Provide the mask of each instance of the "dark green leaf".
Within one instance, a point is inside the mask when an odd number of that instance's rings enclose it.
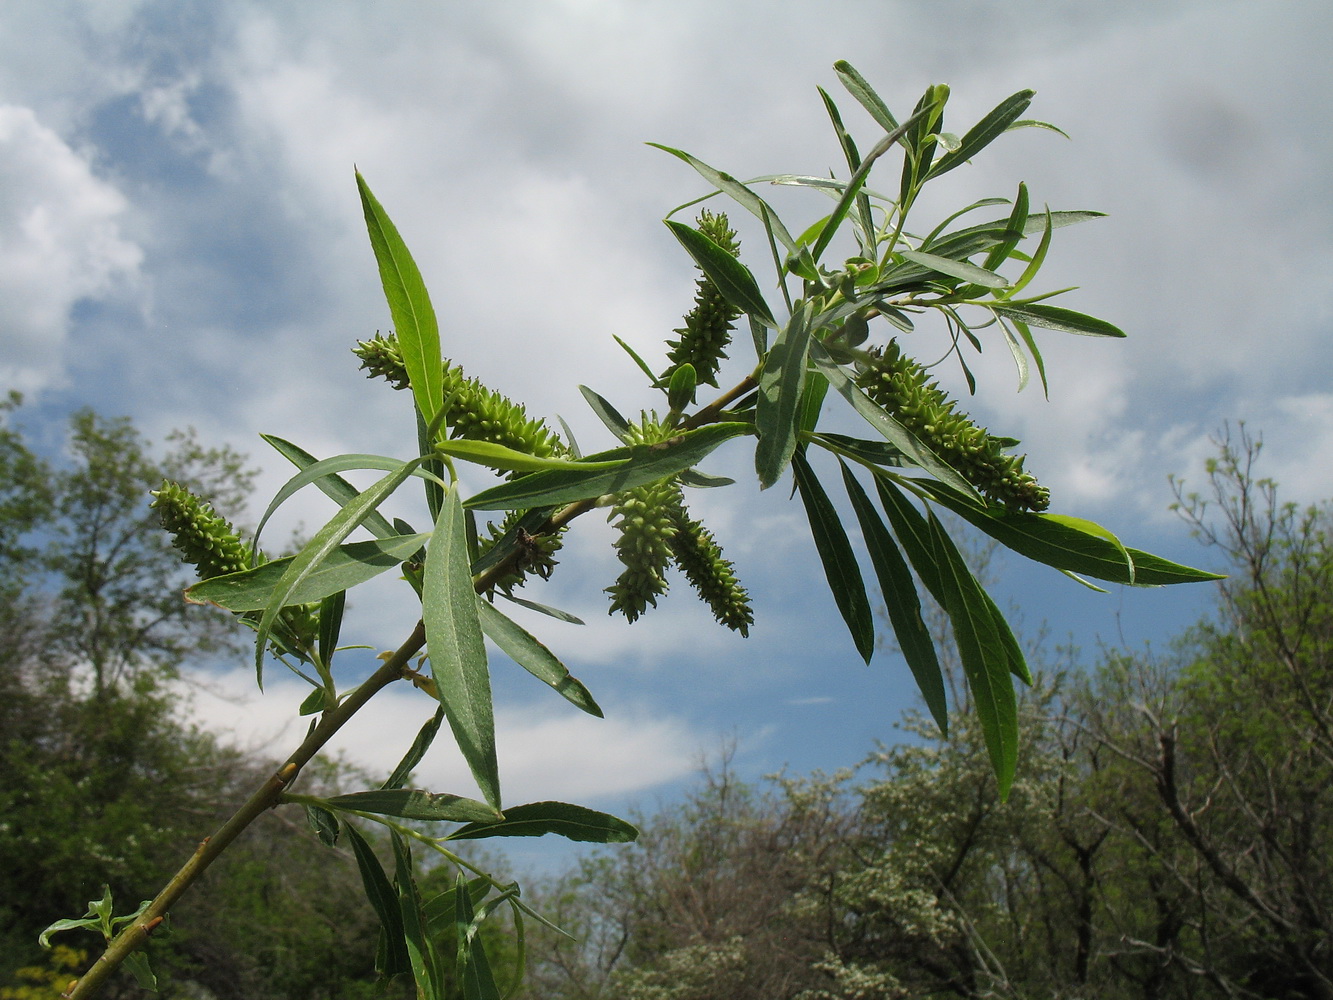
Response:
[[[413,556],[430,535],[419,534],[361,541],[342,545],[335,549],[287,595],[285,606],[319,601],[352,587],[399,565]],[[212,604],[237,612],[260,610],[266,607],[297,557],[287,557],[254,568],[198,582],[185,591],[185,598],[192,603]]]
[[[873,619],[860,571],[850,544],[836,511],[803,455],[798,453],[793,457],[792,464],[796,485],[802,500],[830,590],[860,655],[869,664],[874,652],[874,630]]]
[[[587,457],[589,461],[610,461],[629,458],[628,464],[608,471],[571,472],[558,470],[535,473],[498,485],[473,496],[466,503],[467,507],[479,509],[525,509],[537,506],[556,506],[623,491],[675,474],[695,464],[726,440],[751,431],[752,425],[741,422],[723,422],[689,430],[666,442],[617,448]]]
[[[424,569],[422,603],[428,653],[439,699],[454,736],[486,800],[498,810],[500,797],[491,689],[484,643],[478,619],[467,550],[463,511],[456,487],[450,486],[437,522]]]
[[[836,105],[826,91],[822,87],[818,89],[848,164],[849,172],[854,176],[861,163],[861,159],[854,141],[846,129]],[[863,254],[873,257],[876,251],[875,242],[875,228],[869,199],[863,189],[856,197],[856,218],[860,247]],[[806,243],[804,237],[801,242]],[[820,228],[826,228],[826,224]]]
[[[403,922],[395,891],[370,845],[353,825],[346,823],[345,828],[348,842],[351,846],[361,875],[367,898],[380,920],[383,930],[382,941],[386,946],[377,963],[377,971],[386,978],[406,973],[412,969],[404,939]]]
[[[1134,584],[1140,586],[1155,586],[1208,581],[1224,579],[1226,574],[1218,574],[1189,567],[1131,547],[1125,548],[1135,567]]]
[[[584,685],[570,674],[566,668],[545,645],[482,598],[476,597],[477,608],[481,629],[499,648],[530,673],[551,687],[578,708],[599,718],[603,717],[602,711]]]
[[[921,615],[920,601],[908,566],[863,489],[847,467],[840,462],[844,481],[882,591],[889,618],[900,648],[931,714],[943,735],[948,735],[948,708],[943,678],[931,635]]]
[[[586,386],[580,385],[579,389],[594,412],[605,425],[618,438],[623,441],[627,440],[630,434],[630,426],[628,422],[613,405],[598,393]]]
[[[733,485],[736,480],[726,477],[713,475],[700,472],[694,469],[686,469],[680,473],[678,479],[681,484],[692,488],[715,488]]]
[[[683,223],[667,220],[666,224],[700,268],[727,301],[738,310],[757,319],[771,327],[777,326],[754,277],[744,264],[701,232]]]
[[[496,819],[501,815],[498,810],[480,801],[445,793],[433,793],[418,789],[382,788],[334,796],[322,801],[330,808],[398,817],[412,820],[466,822]]]
[[[500,1000],[500,993],[493,977],[481,938],[477,934],[478,922],[466,881],[461,872],[457,876],[455,888],[455,931],[457,942],[456,965],[460,974],[462,993],[465,1000]]]
[[[1040,304],[1014,303],[990,303],[991,310],[1004,317],[1035,326],[1081,335],[1123,338],[1127,335],[1123,331],[1108,322],[1065,308]]]
[[[431,423],[443,404],[443,370],[438,323],[420,272],[392,221],[372,193],[358,171],[356,177],[368,230],[401,353],[417,408],[427,423]]]
[[[756,412],[756,426],[759,438],[755,453],[755,462],[761,489],[770,487],[780,478],[795,450],[802,416],[801,405],[806,377],[807,356],[812,342],[809,324],[813,306],[808,301],[797,310],[779,333],[763,364],[759,379],[759,394]]]
[[[574,841],[596,843],[618,843],[635,841],[639,831],[630,824],[611,815],[575,805],[559,802],[536,802],[506,809],[504,819],[500,821],[471,823],[448,836],[450,840],[479,839],[497,837],[536,837],[548,834],[555,834]]]
[[[1007,260],[1011,252],[1023,238],[1029,212],[1029,194],[1025,183],[1020,182],[1011,213],[1006,225],[1006,234],[1003,240],[990,250],[983,266],[989,270],[996,270]]]
[[[935,178],[968,160],[1009,128],[1028,107],[1035,92],[1029,89],[1012,95],[991,111],[963,137],[957,149],[940,158],[931,168],[927,177]]]
[[[398,832],[390,831],[395,857],[395,881],[397,886],[399,910],[402,920],[402,930],[419,1000],[447,1000],[443,971],[431,941],[427,924],[422,911],[422,904],[414,879],[414,868],[408,843]]]
[[[1000,275],[964,261],[952,259],[921,251],[903,250],[898,253],[904,258],[941,274],[966,281],[987,288],[1003,288],[1008,286],[1008,281]]]
[[[330,666],[338,644],[346,600],[346,589],[322,598],[318,616],[319,630],[318,649],[320,660],[326,669]]]
[[[899,467],[904,464],[903,454],[886,440],[867,440],[829,432],[821,432],[810,437],[813,442],[836,454],[852,458],[860,462],[878,466]]]
[[[576,625],[585,625],[584,621],[571,613],[543,604],[522,598],[515,595],[499,592],[499,596],[511,602],[557,619]]]
[[[427,722],[420,729],[412,745],[390,775],[380,787],[385,790],[396,790],[405,785],[433,742],[444,719],[443,709],[439,708]]]
[[[325,846],[334,847],[338,838],[340,827],[337,817],[330,811],[319,806],[307,805],[305,808],[308,824]]]
[[[1011,655],[1004,638],[997,632],[991,604],[938,520],[930,513],[929,522],[934,558],[944,599],[943,605],[949,617],[955,641],[982,728],[1002,800],[1006,798],[1016,770],[1018,739],[1017,704],[1010,675]]]
[[[687,362],[680,365],[672,372],[668,388],[668,404],[672,412],[680,413],[694,402],[697,379],[697,374],[693,365]]]
[[[840,81],[848,91],[886,132],[892,132],[898,128],[898,124],[888,107],[859,73],[846,60],[838,60],[833,66]]]

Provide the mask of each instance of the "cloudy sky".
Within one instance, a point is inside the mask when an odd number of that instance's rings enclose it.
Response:
[[[966,407],[995,430],[1021,439],[1057,510],[1102,521],[1131,543],[1189,562],[1208,561],[1168,509],[1171,472],[1194,480],[1223,422],[1244,420],[1267,439],[1265,470],[1299,501],[1333,495],[1331,153],[1333,7],[1323,2],[828,2],[798,15],[776,3],[606,0],[282,4],[9,0],[0,12],[0,382],[27,395],[26,423],[54,449],[66,414],[82,406],[131,417],[155,440],[182,425],[253,454],[270,495],[287,475],[256,435],[273,431],[322,456],[351,451],[409,456],[415,446],[405,399],[358,375],[348,347],[389,324],[352,181],[358,167],[397,222],[423,270],[442,323],[446,353],[541,416],[563,415],[589,451],[609,444],[576,389],[586,382],[628,412],[656,405],[612,335],[653,359],[690,299],[694,274],[660,217],[705,190],[696,174],[645,141],[680,147],[738,176],[825,172],[842,164],[815,87],[830,90],[866,149],[874,127],[838,86],[831,63],[849,59],[902,115],[932,81],[951,84],[950,123],[960,131],[1013,91],[1035,88],[1032,114],[1068,131],[1013,133],[943,182],[926,215],[1029,185],[1035,205],[1107,211],[1108,219],[1058,233],[1041,287],[1082,286],[1063,301],[1127,330],[1125,342],[1045,335],[1052,394],[1019,393],[1004,350],[978,364],[984,391]],[[602,590],[617,573],[605,523],[579,522],[547,599],[586,618],[587,627],[524,619],[594,691],[609,718],[590,720],[497,660],[502,776],[510,802],[557,796],[609,808],[670,793],[705,754],[731,738],[743,774],[852,765],[913,700],[902,663],[887,649],[864,667],[835,615],[799,513],[785,491],[741,485],[697,501],[756,597],[757,622],[749,641],[719,630],[683,586],[634,627],[607,617]],[[997,598],[1091,650],[1099,640],[1163,641],[1208,605],[1209,588],[1096,595],[1014,560],[1001,564]],[[302,696],[275,673],[262,701],[246,700],[253,677],[243,668],[211,672],[196,711],[261,746]],[[430,709],[419,694],[390,694],[340,744],[351,760],[388,768]],[[390,583],[354,600],[353,638],[394,647],[415,620],[408,593]],[[442,742],[421,772],[437,790],[471,791],[464,767]],[[782,198],[793,232],[824,213],[823,202]],[[291,517],[312,530],[329,511],[315,498],[294,501]],[[760,238],[742,231],[754,270],[767,274]],[[746,471],[740,447],[708,466]]]

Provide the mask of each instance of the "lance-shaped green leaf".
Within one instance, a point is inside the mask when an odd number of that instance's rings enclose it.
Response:
[[[1043,304],[1006,302],[987,304],[995,313],[1011,320],[1034,326],[1080,335],[1124,338],[1126,334],[1111,323],[1068,309]]]
[[[798,249],[797,243],[775,213],[767,203],[737,179],[704,163],[687,152],[660,144],[649,142],[650,146],[665,151],[687,163],[719,191],[729,196],[771,229],[775,237],[791,252],[795,253]]]
[[[756,426],[759,438],[755,453],[755,463],[761,488],[767,488],[778,481],[795,451],[800,427],[808,354],[812,343],[810,326],[813,304],[807,301],[798,309],[779,333],[763,364],[759,379],[759,393],[756,410]]]
[[[496,808],[476,800],[446,793],[433,793],[418,789],[382,788],[340,795],[321,800],[324,807],[342,811],[355,811],[422,821],[482,822],[499,820],[502,815]]]
[[[946,234],[919,247],[932,253],[954,259],[965,259],[981,252],[986,252],[1012,238],[1007,218],[980,224]],[[1023,226],[1023,236],[1030,236],[1042,232],[1049,217],[1051,229],[1056,229],[1104,217],[1105,213],[1089,211],[1052,211],[1046,216],[1029,216]]]
[[[428,925],[423,912],[423,905],[414,880],[414,868],[408,843],[397,831],[390,831],[395,860],[395,877],[402,930],[419,1000],[446,1000],[444,976],[436,951],[431,942]]]
[[[668,220],[666,224],[696,263],[727,301],[734,307],[771,327],[778,326],[750,270],[730,253],[715,243],[703,233],[685,224]]]
[[[404,364],[417,408],[427,424],[431,424],[443,403],[443,370],[438,323],[420,271],[390,218],[371,191],[358,171],[356,177],[368,231]]]
[[[353,485],[330,471],[325,471],[312,478],[318,488],[342,507],[360,493]],[[261,434],[260,437],[301,470],[307,469],[320,461],[294,444],[271,434]],[[363,523],[370,532],[380,538],[391,537],[397,533],[387,519],[377,512],[372,512]],[[339,456],[346,459],[352,456]]]
[[[587,386],[580,385],[579,388],[586,401],[606,427],[622,441],[628,440],[631,430],[629,423],[613,404]]]
[[[448,839],[457,840],[499,837],[535,837],[554,834],[579,842],[602,843],[632,842],[638,837],[638,830],[632,825],[614,816],[572,804],[548,801],[527,804],[507,809],[503,820],[471,823],[452,833]]]
[[[451,486],[446,493],[424,566],[422,600],[427,649],[438,695],[454,737],[486,800],[498,810],[500,798],[491,689],[484,643],[478,617],[469,563],[463,510],[456,487]]]
[[[848,164],[849,171],[854,175],[862,162],[855,142],[844,126],[841,115],[835,103],[821,86],[818,90],[823,101]],[[856,226],[862,254],[872,257],[875,255],[875,227],[869,199],[863,189],[856,196]],[[802,243],[807,242],[803,236]]]
[[[926,179],[932,179],[966,162],[1010,127],[1028,107],[1035,93],[1029,89],[1012,95],[992,110],[963,137],[958,147],[935,162],[930,169]]]
[[[937,519],[931,514],[929,518],[933,554],[946,610],[983,733],[1002,799],[1007,798],[1016,770],[1018,740],[1017,705],[1010,674],[1011,665],[1010,650],[996,627],[989,601]]]
[[[1114,534],[1094,522],[1062,515],[1025,512],[990,504],[980,506],[933,482],[917,479],[911,481],[935,500],[1009,548],[1026,557],[1058,569],[1113,582],[1128,584],[1135,583],[1135,565],[1128,551]]]
[[[482,940],[477,933],[479,924],[467,883],[460,871],[456,879],[455,890],[455,936],[457,941],[456,964],[459,976],[462,995],[468,1000],[501,1000],[501,995],[493,976]]]
[[[892,132],[899,127],[895,118],[885,103],[856,69],[843,59],[834,63],[835,71],[844,87],[886,132]]]
[[[411,964],[404,938],[402,913],[399,907],[397,896],[374,851],[359,831],[350,824],[344,824],[348,842],[351,846],[361,875],[366,895],[381,922],[381,952],[377,959],[376,970],[385,978],[410,972]]]
[[[580,461],[556,458],[543,458],[515,450],[493,442],[459,439],[438,441],[434,447],[437,453],[479,464],[498,470],[529,472],[552,470],[594,471],[614,468],[626,463],[628,459],[604,462]]]
[[[383,789],[400,789],[405,785],[433,742],[444,719],[443,709],[439,708],[421,728],[408,750],[393,771],[380,787]]]
[[[321,601],[318,618],[319,627],[318,646],[319,661],[328,669],[338,646],[346,602],[346,587],[332,594],[324,596]]]
[[[944,607],[943,590],[935,562],[929,526],[925,518],[902,493],[896,482],[887,475],[876,474],[875,483],[882,506],[892,526],[893,532],[920,580],[937,604]]]
[[[664,442],[650,445],[625,446],[589,456],[587,463],[630,460],[621,466],[605,470],[550,470],[530,474],[481,492],[468,499],[466,507],[487,510],[524,509],[542,506],[557,506],[627,490],[680,472],[698,462],[725,441],[753,430],[752,424],[734,421],[711,424],[685,432]]]
[[[847,536],[836,511],[803,455],[798,453],[793,457],[792,464],[796,484],[804,505],[818,553],[833,597],[860,654],[867,663],[872,659],[874,648],[874,630],[873,619],[859,567]]]
[[[910,250],[903,250],[898,253],[904,258],[938,273],[992,289],[1008,287],[1008,281],[1000,275],[963,260],[956,260],[926,252]]]
[[[919,597],[906,562],[860,484],[845,464],[840,462],[844,482],[860,525],[867,550],[878,579],[891,624],[904,657],[933,718],[944,736],[948,735],[948,706],[942,674],[931,635],[922,617]]]
[[[272,630],[282,608],[299,602],[292,598],[304,581],[321,566],[328,557],[339,548],[342,541],[364,521],[418,466],[419,459],[405,463],[351,500],[314,536],[290,562],[274,587],[269,602],[265,607],[256,635],[256,663],[257,679],[262,689],[263,656]],[[321,597],[333,592],[327,590]]]
[[[1025,183],[1020,182],[1009,219],[1006,226],[1006,236],[1002,242],[991,248],[983,266],[989,270],[995,270],[1005,262],[1023,237],[1029,213],[1029,194]]]
[[[567,669],[549,649],[518,624],[510,619],[479,595],[476,600],[479,619],[482,630],[499,648],[530,673],[548,685],[577,707],[591,715],[601,718],[604,714],[584,685],[570,674]]]
[[[941,459],[923,442],[866,396],[818,343],[812,343],[809,352],[810,359],[827,378],[832,388],[845,398],[854,409],[910,461],[966,495],[976,496],[975,490],[961,475]]]
[[[1132,560],[1135,567],[1134,586],[1157,586],[1225,579],[1225,574],[1218,574],[1182,565],[1153,554],[1131,547],[1126,547],[1126,551]]]
[[[423,533],[344,544],[334,550],[288,594],[285,606],[319,601],[364,582],[409,560],[431,535]],[[286,557],[251,569],[198,582],[185,590],[186,601],[199,604],[212,604],[234,612],[257,611],[267,607],[296,557]]]
[[[812,258],[817,261],[829,244],[851,207],[855,198],[860,194],[876,160],[883,155],[901,138],[916,128],[937,110],[934,104],[918,108],[910,118],[880,140],[866,155],[854,171],[834,210],[830,215],[811,251]]]

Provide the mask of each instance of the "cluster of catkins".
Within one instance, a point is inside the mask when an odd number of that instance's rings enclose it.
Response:
[[[237,572],[265,563],[268,559],[242,540],[230,522],[217,513],[209,504],[178,483],[165,481],[160,489],[152,492],[151,507],[157,510],[164,529],[172,536],[173,544],[182,554],[182,559],[195,567],[198,578],[204,580]],[[273,629],[273,647],[276,652],[291,654],[307,660],[318,638],[318,607],[312,603],[284,607]],[[240,618],[252,624],[260,620],[258,613],[244,613]]]
[[[989,499],[1021,510],[1043,511],[1049,506],[1049,491],[1023,470],[1024,457],[1005,453],[1004,448],[1016,442],[996,437],[954,408],[956,404],[929,377],[928,370],[902,352],[895,339],[882,350],[875,350],[861,365],[855,382],[867,396],[933,449],[935,453]]]
[[[667,590],[666,570],[674,561],[720,623],[746,636],[754,619],[747,594],[736,577],[732,563],[725,559],[713,535],[687,512],[678,478],[673,476],[618,494],[612,506],[611,518],[619,533],[615,549],[624,569],[608,592],[612,598],[611,612],[620,612],[632,623]],[[643,414],[639,424],[630,428],[629,443],[653,445],[667,439],[675,432],[658,421],[655,414]]]

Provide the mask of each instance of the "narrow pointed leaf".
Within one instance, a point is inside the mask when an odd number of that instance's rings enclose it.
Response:
[[[556,458],[544,458],[521,452],[493,442],[459,439],[436,442],[435,450],[439,453],[499,470],[530,472],[550,470],[565,470],[580,471],[609,469],[625,464],[626,459],[603,462],[581,461]]]
[[[395,877],[402,930],[419,1000],[446,1000],[446,990],[443,972],[429,935],[428,925],[424,917],[422,903],[414,880],[414,869],[409,846],[404,837],[395,831],[390,831],[395,859]]]
[[[444,719],[443,709],[439,708],[427,722],[422,726],[408,751],[382,785],[380,789],[393,790],[400,789],[405,785],[433,742]]]
[[[931,513],[929,520],[933,551],[946,610],[983,733],[1002,799],[1007,798],[1016,770],[1018,739],[1017,705],[1010,674],[1010,654],[1003,639],[997,632],[988,601],[937,519]]]
[[[586,386],[580,385],[579,389],[587,402],[594,412],[609,430],[623,441],[627,440],[631,430],[628,421],[613,405],[598,393]]]
[[[735,178],[706,164],[684,151],[650,141],[648,145],[673,155],[687,163],[719,191],[727,195],[766,224],[770,225],[775,236],[791,252],[797,252],[797,245],[784,225],[764,200]]]
[[[454,891],[455,901],[455,935],[457,942],[456,965],[458,969],[462,996],[468,1000],[501,1000],[501,996],[491,971],[482,940],[477,933],[478,923],[467,881],[460,872],[457,877]]]
[[[316,534],[290,562],[274,587],[268,603],[265,607],[256,635],[256,664],[257,678],[261,687],[263,658],[267,643],[282,608],[298,602],[293,597],[307,578],[318,569],[339,547],[341,542],[404,481],[417,466],[418,460],[405,463],[351,500]],[[335,591],[331,590],[320,594],[324,596]]]
[[[477,839],[499,837],[536,837],[555,834],[574,841],[594,843],[618,843],[635,841],[639,831],[632,825],[614,816],[579,806],[561,802],[536,802],[506,809],[503,820],[471,823],[449,835],[450,840]]]
[[[1008,286],[1008,280],[997,274],[963,260],[956,260],[921,251],[903,250],[898,253],[904,258],[938,273],[963,280],[987,288],[1003,288]]]
[[[443,403],[443,368],[437,319],[419,269],[390,218],[371,191],[358,171],[356,177],[370,239],[377,263],[403,361],[417,408],[427,424],[431,424]]]
[[[401,564],[412,557],[431,535],[417,534],[349,543],[334,550],[287,595],[285,606],[315,602],[355,586]],[[192,603],[211,604],[236,612],[261,610],[267,607],[296,557],[286,557],[254,568],[198,582],[185,590],[185,598]]]
[[[568,623],[578,625],[586,624],[583,620],[569,612],[510,594],[499,592],[499,596],[511,602]]]
[[[982,149],[1007,130],[1028,107],[1035,93],[1029,89],[1012,95],[991,111],[961,139],[958,148],[937,160],[927,174],[927,178],[935,178],[972,158]]]
[[[990,250],[983,266],[989,270],[995,270],[1003,264],[1023,237],[1029,211],[1029,193],[1025,183],[1020,182],[1011,213],[1006,226],[1005,239]]]
[[[318,647],[319,658],[326,668],[330,666],[338,644],[346,602],[346,587],[332,594],[324,596],[321,601],[318,617],[319,630]]]
[[[732,306],[773,328],[777,325],[753,275],[744,264],[701,232],[685,224],[668,220],[666,224],[703,272]]]
[[[753,430],[752,425],[742,422],[722,422],[690,430],[660,444],[623,447],[588,456],[587,463],[629,460],[623,466],[600,471],[550,470],[531,474],[491,488],[469,498],[466,507],[485,510],[524,509],[541,506],[556,506],[619,492],[675,474],[694,465],[725,441]]]
[[[261,435],[301,467],[301,471],[284,483],[267,507],[259,522],[255,535],[257,540],[271,516],[285,501],[308,484],[315,483],[328,495],[342,506],[357,496],[360,491],[335,474],[348,471],[370,470],[384,472],[395,471],[403,465],[402,460],[386,456],[366,454],[345,454],[317,461],[295,447],[271,435]],[[396,533],[381,515],[375,514],[366,520],[367,528],[380,537],[392,537]],[[429,478],[433,473],[416,466],[411,473],[419,478]],[[311,460],[304,463],[297,460],[297,453]],[[377,528],[370,529],[373,522]]]
[[[385,948],[377,964],[377,971],[385,978],[410,972],[411,964],[404,938],[402,916],[395,891],[374,851],[359,831],[351,824],[345,824],[344,829],[358,866],[367,898],[380,920]]]
[[[755,453],[755,463],[761,488],[772,486],[781,476],[795,451],[801,417],[801,405],[806,378],[807,358],[811,343],[810,319],[812,311],[812,303],[805,303],[781,330],[765,359],[759,379],[759,394],[756,411],[756,427],[759,438]]]
[[[1079,335],[1124,338],[1126,334],[1111,323],[1065,308],[1041,304],[995,303],[989,306],[996,313],[1009,319],[1030,325]]]
[[[1213,573],[1176,563],[1159,556],[1130,547],[1125,547],[1135,567],[1134,586],[1156,586],[1208,581],[1224,579],[1226,575]]]
[[[604,714],[584,685],[570,674],[567,669],[544,644],[481,597],[477,597],[476,602],[481,629],[499,648],[530,673],[548,685],[577,707],[591,715],[601,718]]]
[[[874,652],[874,624],[859,566],[836,511],[803,455],[797,453],[792,460],[793,471],[829,587],[859,654],[869,664]]]
[[[318,488],[342,507],[360,493],[354,486],[339,476],[328,472],[313,479]],[[272,434],[262,434],[259,436],[300,469],[305,470],[319,461],[298,446]],[[398,533],[382,515],[372,512],[363,523],[370,532],[380,538],[390,537]]]
[[[459,747],[487,802],[499,810],[500,795],[491,688],[485,649],[478,617],[467,550],[463,510],[456,487],[449,487],[435,529],[424,568],[422,601],[428,653],[439,699]]]
[[[843,59],[834,63],[835,71],[844,87],[886,132],[891,132],[898,128],[898,124],[888,107],[858,71]]]
[[[322,801],[328,808],[393,816],[409,820],[467,822],[497,820],[502,815],[498,810],[480,801],[456,795],[403,788],[384,788],[333,796]]]
[[[840,462],[844,482],[860,525],[868,553],[877,576],[890,621],[900,648],[931,714],[943,735],[948,735],[948,706],[942,674],[931,635],[922,617],[919,597],[906,562],[860,484],[845,465]]]

